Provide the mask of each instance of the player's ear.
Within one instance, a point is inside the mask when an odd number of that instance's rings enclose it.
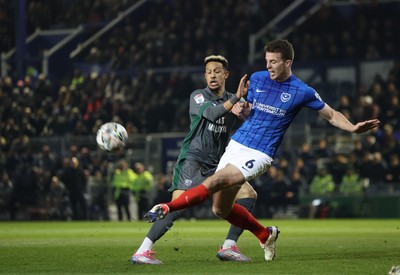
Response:
[[[226,70],[224,73],[224,77],[226,80],[229,76],[229,71]]]

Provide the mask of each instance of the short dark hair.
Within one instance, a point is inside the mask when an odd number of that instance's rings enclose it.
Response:
[[[224,69],[228,70],[229,64],[228,65],[228,61],[224,56],[218,55],[211,55],[206,57],[205,57],[204,61],[204,65],[207,65],[207,63],[212,62],[218,62],[222,64],[224,68]]]
[[[271,42],[268,43],[264,48],[265,52],[280,53],[283,60],[289,60],[293,61],[294,59],[294,50],[292,44],[286,40],[282,40],[275,40]]]

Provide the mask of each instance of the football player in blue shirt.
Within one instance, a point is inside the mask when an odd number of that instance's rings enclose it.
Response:
[[[276,226],[263,227],[246,209],[235,203],[235,196],[242,184],[253,179],[265,172],[270,167],[276,152],[283,139],[285,132],[295,117],[304,106],[316,111],[332,125],[346,131],[353,133],[362,133],[377,127],[380,122],[376,119],[367,120],[354,124],[347,120],[343,114],[333,109],[323,101],[317,92],[294,75],[291,69],[294,58],[294,51],[292,45],[286,40],[275,40],[266,45],[265,50],[266,71],[257,72],[251,75],[249,87],[243,77],[240,81],[237,94],[247,95],[248,108],[242,108],[240,111],[243,117],[247,118],[233,136],[220,161],[215,174],[208,178],[200,185],[185,192],[173,202],[155,205],[145,216],[151,222],[163,218],[170,212],[196,205],[213,195],[213,212],[218,216],[241,228],[251,231],[259,240],[261,247],[264,251],[265,260],[269,261],[274,259],[276,254],[276,242],[279,232]]]

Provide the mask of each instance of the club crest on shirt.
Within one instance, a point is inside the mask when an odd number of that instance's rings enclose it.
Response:
[[[193,181],[189,179],[185,179],[184,184],[187,186],[191,186],[193,182],[191,182]]]
[[[285,93],[285,92],[281,94],[281,98],[280,96],[282,102],[286,102],[290,100],[291,96],[289,93]]]
[[[204,103],[205,100],[203,95],[202,94],[198,94],[194,96],[194,99],[197,104],[201,104]]]

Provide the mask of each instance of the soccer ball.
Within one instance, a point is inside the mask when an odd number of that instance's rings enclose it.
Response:
[[[100,127],[97,132],[96,139],[97,144],[100,149],[108,152],[115,151],[124,147],[128,138],[127,130],[120,124],[115,122],[107,122]]]

